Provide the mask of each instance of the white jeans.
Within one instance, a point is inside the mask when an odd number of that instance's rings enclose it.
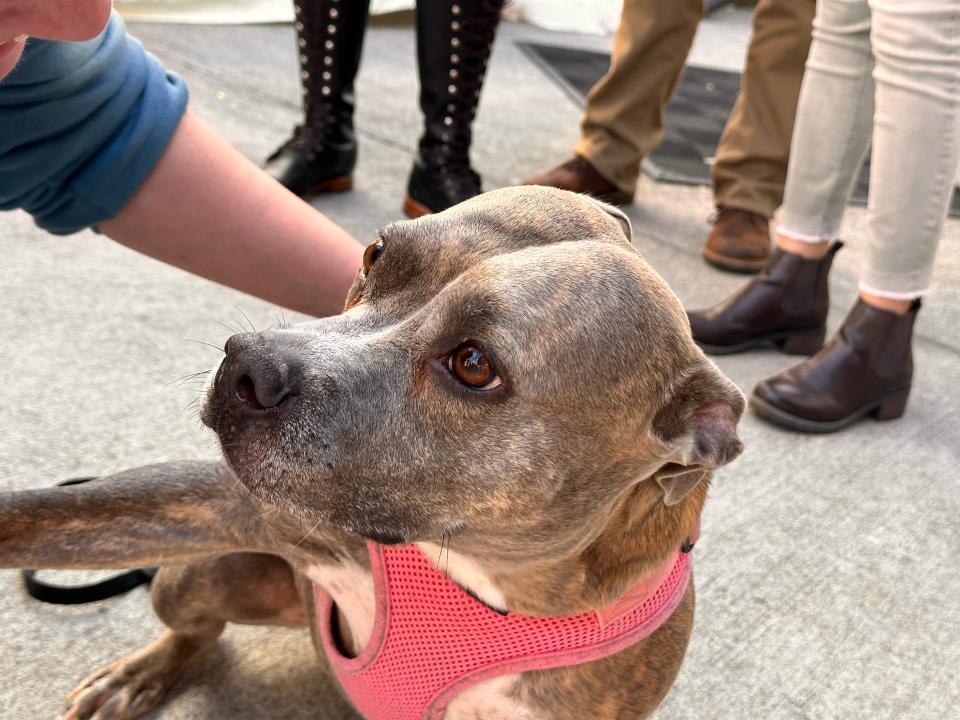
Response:
[[[812,43],[802,87],[778,232],[788,237],[815,242],[836,238],[849,194],[872,137],[872,154],[868,211],[868,250],[860,289],[899,300],[918,297],[928,290],[936,248],[953,189],[953,180],[960,158],[960,0],[818,0]]]

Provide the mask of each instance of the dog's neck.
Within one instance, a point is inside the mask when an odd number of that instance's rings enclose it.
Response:
[[[706,495],[707,484],[704,480],[682,502],[668,507],[662,503],[662,493],[655,483],[641,483],[632,488],[619,499],[602,530],[584,546],[564,555],[531,563],[514,564],[493,562],[481,557],[473,557],[433,543],[418,543],[426,555],[437,560],[437,567],[487,605],[496,609],[546,616],[565,615],[608,606],[655,570],[686,540],[696,527]]]

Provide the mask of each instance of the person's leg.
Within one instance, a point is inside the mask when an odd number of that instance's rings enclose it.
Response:
[[[781,249],[812,259],[822,256],[837,236],[849,194],[857,177],[871,138],[874,106],[873,57],[870,45],[870,11],[866,0],[821,0],[814,23],[813,39],[801,90],[784,195],[777,231],[777,242]]]
[[[266,171],[297,195],[303,197],[322,192],[335,192],[350,189],[357,151],[353,125],[354,98],[353,85],[359,65],[370,0],[296,0],[294,6],[301,79],[304,120],[294,130],[292,137],[269,157],[266,164]]]
[[[481,179],[471,166],[469,155],[474,120],[504,0],[461,0],[451,3],[446,0],[418,0],[416,10],[418,67],[420,79],[420,106],[424,116],[424,132],[420,139],[418,156],[410,176],[403,210],[413,217],[443,210],[482,192]]]
[[[590,194],[614,204],[626,204],[633,199],[643,157],[658,144],[662,136],[664,111],[678,81],[703,11],[703,0],[625,0],[608,72],[590,91],[581,127],[582,137],[575,149],[575,157],[559,166],[526,179],[525,184],[547,185]]]
[[[924,295],[929,287],[935,253],[953,191],[953,180],[960,158],[960,9],[955,2],[935,0],[905,4],[872,0],[876,98],[867,229],[868,235],[867,256],[859,284],[862,293],[901,302],[900,309],[905,311],[914,299]]]
[[[591,89],[581,127],[582,137],[574,152],[585,158],[606,178],[620,189],[631,194],[635,191],[642,158],[659,143],[662,136],[664,111],[679,79],[703,11],[703,0],[625,0],[620,25],[617,30],[609,72]]]
[[[871,0],[873,23],[871,38],[875,58],[876,108],[874,123],[870,198],[868,208],[868,255],[860,286],[860,298],[835,337],[821,352],[801,365],[759,384],[753,402],[761,416],[793,429],[821,432],[837,430],[870,413],[885,421],[903,415],[913,379],[912,332],[921,297],[929,287],[934,255],[953,188],[954,173],[960,160],[960,6],[951,0],[932,0],[902,3]]]
[[[792,137],[800,90],[811,41],[812,25],[816,7],[815,0],[759,0],[753,15],[753,29],[738,97],[722,134],[711,173],[713,182],[715,203],[718,208],[736,208],[769,218],[782,203]]]
[[[743,74],[740,92],[723,132],[712,169],[715,205],[719,208],[703,254],[709,262],[727,270],[753,272],[762,269],[770,253],[769,220],[782,201],[794,123],[802,78],[810,44],[812,23],[815,12],[815,0],[760,0],[753,14],[753,30]]]
[[[839,244],[830,244],[837,234],[847,198],[869,142],[873,110],[872,55],[869,42],[870,16],[867,0],[821,0],[814,24],[813,40],[801,89],[778,237],[778,246],[761,274],[732,298],[713,307],[689,313],[695,339],[713,352],[738,352],[772,340],[788,353],[811,354],[822,344],[828,303],[826,277]]]

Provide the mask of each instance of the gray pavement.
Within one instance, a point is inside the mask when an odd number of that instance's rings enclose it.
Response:
[[[898,422],[862,424],[838,436],[806,437],[772,429],[748,414],[740,430],[748,451],[716,478],[697,551],[698,617],[686,662],[657,719],[956,718],[960,704],[960,480],[956,477],[960,452],[960,339],[960,222],[948,221],[938,262],[937,287],[918,323],[916,383],[907,416]],[[163,459],[216,456],[214,440],[187,408],[198,391],[169,381],[217,362],[217,352],[190,339],[220,344],[229,333],[219,322],[239,324],[241,308],[258,327],[275,322],[277,308],[154,262],[88,232],[68,239],[45,237],[23,214],[0,215],[0,381],[0,490],[40,487],[71,475],[96,474]],[[190,83],[193,109],[253,159],[263,158],[295,122],[298,97],[292,31],[287,27],[224,28],[138,25],[132,31]],[[65,694],[83,675],[148,641],[160,628],[142,589],[115,601],[75,609],[40,605],[24,597],[13,572],[1,572],[0,585],[0,719],[55,717]],[[241,720],[351,717],[333,692],[303,632],[231,626],[219,648],[176,691],[157,716],[167,719],[227,718]],[[358,89],[361,153],[354,192],[316,201],[316,206],[364,240],[397,216],[419,127],[412,31],[378,26],[369,32]],[[490,187],[510,184],[567,156],[577,134],[579,109],[514,46],[520,38],[605,48],[610,39],[555,34],[508,24],[498,42],[476,130],[476,163]],[[742,282],[706,267],[698,257],[712,203],[708,189],[659,185],[645,180],[631,210],[637,246],[690,307],[712,302]],[[730,12],[704,23],[693,58],[721,67],[738,67],[748,26],[744,12]],[[851,208],[845,229],[851,245],[839,256],[832,280],[835,328],[854,299],[856,270],[863,250],[863,210]],[[793,361],[772,351],[720,359],[720,365],[744,390]]]

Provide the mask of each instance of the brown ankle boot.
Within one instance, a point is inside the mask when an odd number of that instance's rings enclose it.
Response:
[[[730,208],[718,208],[713,218],[712,227],[703,250],[703,257],[711,264],[727,271],[746,273],[754,273],[763,269],[769,257],[771,244],[768,218],[752,212]]]
[[[831,341],[815,356],[784,372],[767,379],[756,386],[751,404],[759,416],[777,425],[802,432],[825,433],[838,431],[868,414],[882,421],[899,418],[904,412],[910,390],[913,370],[911,334],[921,301],[916,301],[906,314],[900,315],[873,307],[860,299]]]
[[[714,354],[730,354],[765,345],[772,345],[789,354],[809,355],[818,351],[824,342],[826,317],[829,304],[828,275],[834,256],[843,244],[838,241],[833,243],[824,257],[818,260],[810,260],[776,249],[762,272],[739,292],[724,302],[707,309],[688,312],[693,338],[704,351]]]
[[[602,176],[588,160],[580,155],[575,157],[556,167],[523,180],[523,185],[540,185],[559,188],[574,192],[586,194],[614,205],[624,205],[633,202],[633,194],[621,190]]]

